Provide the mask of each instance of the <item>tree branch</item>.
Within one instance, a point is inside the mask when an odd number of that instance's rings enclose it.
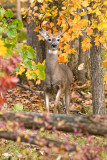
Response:
[[[26,90],[28,90],[34,93],[38,96],[44,97],[44,94],[43,94],[39,92],[29,88],[25,86],[18,83],[17,86],[25,89]]]

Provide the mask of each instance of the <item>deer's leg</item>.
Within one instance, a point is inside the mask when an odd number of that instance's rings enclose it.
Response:
[[[54,113],[56,113],[58,109],[57,110],[58,102],[60,99],[61,93],[61,89],[59,89],[56,96],[54,107]]]
[[[69,107],[70,101],[70,95],[69,91],[66,91],[65,94],[65,102],[66,110],[66,114],[68,114]]]
[[[65,107],[65,94],[63,97],[63,107]]]
[[[49,94],[45,92],[45,103],[47,112],[49,112]]]

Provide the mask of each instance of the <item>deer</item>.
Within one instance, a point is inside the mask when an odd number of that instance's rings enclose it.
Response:
[[[47,31],[43,28],[42,24],[46,16],[47,15],[44,15],[41,21],[40,26],[41,30],[40,28],[39,32],[42,38],[44,38],[47,43],[46,59],[45,66],[45,78],[44,87],[45,99],[46,111],[49,112],[49,100],[50,96],[56,95],[55,101],[54,104],[54,113],[58,113],[58,102],[59,102],[62,95],[63,95],[64,99],[64,102],[66,109],[65,111],[67,115],[68,114],[70,102],[70,90],[72,83],[73,78],[73,74],[69,67],[65,64],[62,64],[58,63],[58,52],[59,44],[61,37],[70,27],[67,17],[64,17],[67,27],[67,28],[65,31],[61,32],[61,31],[56,34],[52,34]]]

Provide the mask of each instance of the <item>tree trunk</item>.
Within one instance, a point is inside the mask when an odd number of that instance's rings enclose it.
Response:
[[[78,66],[80,66],[78,70],[78,80],[84,83],[86,80],[86,72],[90,72],[89,71],[90,66],[89,63],[90,65],[89,61],[89,51],[83,51],[82,48],[82,44],[81,44],[85,37],[86,39],[87,35],[83,30],[83,35],[81,36],[80,34],[79,39],[79,53]],[[82,9],[86,12],[86,15],[82,16],[81,19],[85,19],[88,20],[87,11],[87,9],[85,8]],[[87,73],[87,78],[88,77],[91,77],[89,76],[88,75],[89,73]],[[88,60],[88,63],[87,62]]]
[[[94,28],[93,31],[93,35],[91,37],[91,45],[92,45],[90,50],[91,66],[92,83],[92,98],[93,110],[93,114],[97,114],[102,115],[106,114],[105,98],[104,91],[104,82],[103,78],[102,63],[102,48],[101,44],[98,46],[95,45],[95,35],[97,35],[97,33],[100,37],[101,33],[97,28]],[[96,14],[93,13],[88,15],[88,19],[90,20],[90,24],[92,24],[92,19],[96,20],[98,25],[99,21],[98,15],[97,17]],[[90,3],[90,7],[92,7],[94,5],[95,1],[94,1]]]
[[[36,63],[39,62],[44,62],[42,61],[46,58],[45,47],[46,49],[45,45],[45,42],[42,40],[39,41],[38,38],[38,33],[33,30],[36,28],[36,24],[32,19],[30,23],[27,23],[27,44],[33,48],[34,50],[35,48],[35,59]],[[36,5],[39,5],[39,3],[36,3]]]
[[[60,114],[45,114],[41,113],[21,112],[20,113],[6,112],[8,113],[0,114],[0,122],[1,120],[3,124],[3,121],[10,121],[15,122],[15,121],[19,123],[19,125],[23,123],[24,127],[28,129],[32,129],[33,128],[38,129],[43,128],[47,130],[51,130],[54,129],[65,132],[74,132],[74,134],[76,129],[77,133],[80,131],[80,129],[83,134],[88,132],[89,134],[98,135],[102,136],[107,135],[107,116],[81,116],[77,115],[75,116],[71,116]]]
[[[17,18],[21,20],[22,22],[21,11],[21,5],[20,0],[17,0]]]
[[[98,114],[102,115],[106,114],[105,100],[104,91],[104,83],[103,79],[102,64],[102,60],[101,45],[100,46],[96,46],[94,41],[95,39],[96,38],[92,37],[91,42],[92,46],[90,50],[91,65],[92,81],[92,96],[93,110],[93,114]],[[96,28],[94,31],[94,35],[95,35],[99,32],[98,31]]]
[[[81,44],[84,39],[84,37],[80,35],[79,38],[79,51],[78,64],[78,80],[84,83],[86,81],[85,72],[85,54],[86,54],[82,49],[82,45]]]

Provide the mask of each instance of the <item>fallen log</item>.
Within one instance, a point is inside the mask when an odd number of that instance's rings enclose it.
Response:
[[[67,143],[66,145],[66,143],[55,140],[50,139],[48,138],[42,137],[38,135],[37,136],[33,135],[33,136],[25,134],[21,133],[23,132],[19,133],[6,131],[0,131],[0,138],[3,138],[7,140],[17,141],[17,140],[19,141],[20,139],[20,142],[23,142],[36,145],[40,147],[48,147],[46,148],[56,147],[60,150],[59,151],[61,150],[69,152],[77,151],[76,147],[77,146],[73,144],[69,144],[69,148]]]
[[[107,135],[107,115],[103,116],[95,115],[88,116],[76,115],[71,116],[63,114],[52,114],[28,112],[20,112],[16,113],[12,112],[7,112],[0,114],[0,121],[10,121],[15,122],[15,121],[22,124],[23,122],[24,127],[28,129],[38,129],[43,128],[47,130],[50,130],[55,129],[59,131],[68,132],[76,132],[80,131],[84,134],[88,133],[94,135],[104,136]]]

